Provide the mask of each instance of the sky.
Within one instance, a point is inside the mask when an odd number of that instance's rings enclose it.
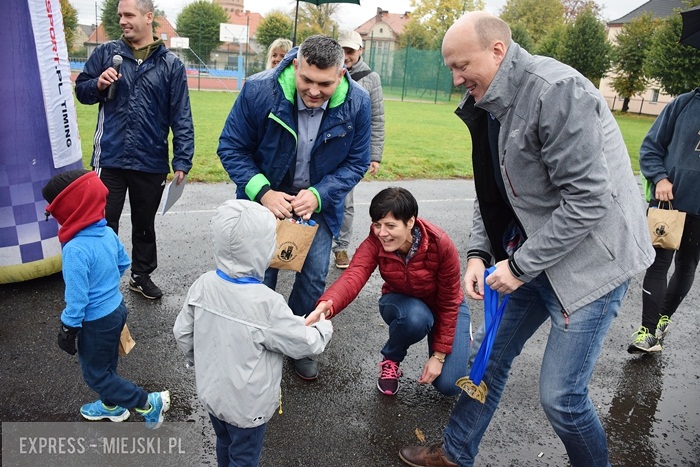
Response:
[[[379,7],[392,13],[401,13],[412,10],[411,0],[360,0],[362,5],[350,4],[340,5],[338,18],[341,29],[354,29],[373,17]],[[618,18],[647,2],[647,0],[598,0],[598,3],[603,5],[602,13],[606,20],[613,20]],[[272,10],[279,9],[286,11],[293,9],[296,4],[295,0],[245,0],[245,9],[264,15]],[[103,0],[70,0],[71,4],[78,10],[80,24],[95,24],[96,12],[99,20]],[[168,18],[174,23],[182,8],[194,0],[155,0],[156,7],[164,10]],[[486,10],[498,15],[506,0],[486,0]]]

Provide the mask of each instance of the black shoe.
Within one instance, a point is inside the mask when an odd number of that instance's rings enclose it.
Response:
[[[160,288],[154,284],[149,275],[141,275],[135,276],[133,274],[129,282],[129,288],[133,291],[141,293],[144,297],[152,300],[161,298],[163,294]]]
[[[307,357],[296,360],[295,358],[293,361],[295,371],[300,378],[308,381],[317,379],[319,373],[318,368],[318,363],[310,358]]]

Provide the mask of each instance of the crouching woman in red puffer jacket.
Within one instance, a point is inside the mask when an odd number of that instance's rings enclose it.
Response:
[[[461,391],[455,384],[456,380],[466,375],[470,341],[470,313],[461,288],[459,255],[453,242],[443,230],[427,221],[418,218],[418,204],[412,194],[404,188],[390,187],[379,192],[372,200],[369,211],[372,222],[370,234],[360,245],[347,269],[320,298],[315,309],[307,318],[307,324],[315,322],[323,312],[328,317],[335,316],[354,300],[377,266],[384,281],[379,306],[380,314],[389,327],[389,337],[381,352],[383,359],[379,364],[380,370],[377,386],[381,393],[394,396],[399,390],[400,365],[410,346],[428,337],[428,356],[418,382],[425,384],[433,384],[438,391],[446,395],[457,395]]]

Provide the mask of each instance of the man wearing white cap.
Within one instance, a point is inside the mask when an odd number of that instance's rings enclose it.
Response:
[[[380,76],[369,67],[362,59],[363,46],[360,34],[354,31],[342,31],[338,41],[345,53],[345,64],[351,78],[357,82],[369,92],[371,99],[371,139],[370,144],[371,152],[370,156],[371,160],[368,172],[373,176],[378,172],[382,157],[384,142],[384,116],[383,95]],[[335,237],[333,249],[336,268],[343,269],[348,268],[350,260],[347,252],[352,234],[352,227],[354,215],[354,199],[353,190],[346,195],[342,226],[339,235]]]

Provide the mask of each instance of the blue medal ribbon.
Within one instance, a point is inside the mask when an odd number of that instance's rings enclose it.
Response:
[[[469,376],[472,382],[477,386],[481,383],[492,348],[495,338],[495,336],[508,301],[509,295],[505,296],[499,305],[499,294],[486,285],[486,277],[496,270],[494,265],[485,271],[484,276],[484,304],[485,324],[486,334],[473,363]]]
[[[237,284],[260,284],[263,282],[255,277],[249,276],[245,276],[236,278],[232,278],[219,269],[217,267],[216,271],[217,275],[223,279],[229,282]]]

